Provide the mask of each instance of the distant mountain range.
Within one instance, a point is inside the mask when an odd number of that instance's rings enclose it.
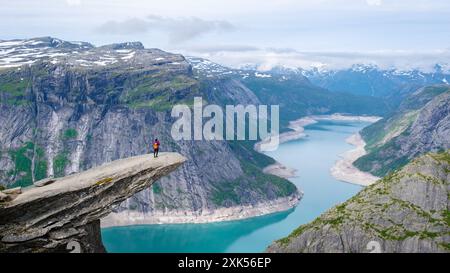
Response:
[[[202,79],[221,78],[225,79],[230,78],[237,80],[243,83],[254,92],[261,102],[269,104],[275,104],[280,105],[280,114],[283,125],[287,125],[288,122],[306,115],[317,114],[342,113],[362,115],[378,115],[382,116],[389,112],[393,109],[386,99],[367,95],[359,95],[348,92],[333,92],[325,88],[316,85],[307,77],[305,71],[281,67],[276,67],[269,71],[262,72],[254,69],[256,67],[248,66],[243,69],[235,69],[229,68],[202,58],[191,57],[187,57],[193,68],[195,74]]]
[[[367,154],[356,160],[353,164],[361,170],[384,177],[344,203],[334,207],[310,223],[299,227],[288,236],[274,243],[268,248],[268,252],[369,252],[373,250],[384,252],[446,252],[450,251],[448,197],[449,199],[450,147],[450,86],[443,84],[420,88],[403,99],[398,108],[386,117],[362,130],[361,134],[366,143]]]
[[[450,66],[446,64],[435,64],[433,71],[426,72],[416,69],[409,70],[391,69],[383,69],[373,65],[354,64],[352,67],[344,69],[326,69],[322,67],[313,67],[308,69],[277,66],[267,71],[259,71],[257,65],[246,64],[238,69],[231,69],[201,58],[188,58],[193,67],[203,72],[205,77],[232,75],[243,79],[252,78],[268,78],[275,77],[281,80],[286,80],[294,78],[307,80],[314,85],[328,90],[333,92],[344,93],[350,93],[356,95],[386,98],[394,109],[405,96],[419,88],[424,86],[436,84],[450,84]]]
[[[418,70],[414,70],[404,71],[396,69],[382,69],[376,66],[364,65],[353,65],[350,69],[336,70],[318,70],[320,69],[305,70],[303,74],[307,76],[314,84],[335,92],[348,92],[353,94],[374,96],[375,97],[381,97],[389,99],[393,105],[397,105],[408,94],[423,86],[438,84],[449,84],[450,80],[450,71],[447,66],[436,64],[432,72],[425,72]]]
[[[448,251],[448,194],[449,102],[448,69],[437,65],[434,72],[383,70],[376,67],[356,65],[350,69],[334,71],[294,69],[279,67],[263,72],[250,65],[239,69],[232,69],[204,59],[173,54],[157,49],[145,49],[139,41],[96,47],[86,42],[69,42],[50,37],[0,42],[0,186],[28,186],[47,176],[61,177],[115,160],[149,152],[153,138],[159,137],[162,151],[176,151],[187,157],[186,163],[170,176],[162,178],[149,189],[135,195],[116,209],[109,223],[135,224],[134,219],[173,222],[188,222],[239,219],[287,209],[295,205],[301,195],[291,181],[262,172],[263,168],[276,161],[253,150],[256,141],[174,141],[169,133],[174,120],[170,115],[171,107],[180,103],[190,104],[195,96],[201,96],[209,103],[220,105],[280,104],[281,128],[286,131],[289,121],[308,115],[343,113],[354,115],[379,115],[385,118],[362,131],[362,136],[367,143],[367,155],[354,162],[358,168],[379,175],[394,173],[365,190],[361,194],[329,212],[271,247],[270,251],[362,251],[367,239],[376,237],[391,251]]]
[[[249,65],[240,69],[230,69],[206,60],[197,58],[189,60],[197,73],[203,77],[231,77],[243,81],[262,101],[282,104],[283,115],[291,119],[300,113],[307,116],[312,108],[314,112],[350,110],[354,113],[370,113],[384,115],[383,119],[364,129],[361,134],[366,143],[367,154],[354,162],[355,167],[379,176],[387,176],[348,201],[330,210],[309,224],[301,226],[289,236],[274,243],[268,248],[268,252],[367,252],[371,240],[378,244],[382,252],[448,252],[448,182],[450,137],[450,100],[449,71],[436,64],[434,72],[386,70],[373,66],[355,65],[351,68],[337,71],[292,69],[283,67],[276,67],[269,71],[258,71],[256,67]],[[346,103],[351,103],[346,107],[340,108]]]

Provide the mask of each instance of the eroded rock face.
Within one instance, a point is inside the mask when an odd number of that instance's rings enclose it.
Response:
[[[403,166],[416,157],[429,152],[436,152],[442,150],[446,150],[450,148],[450,87],[447,85],[437,85],[420,89],[405,99],[399,109],[389,117],[383,119],[362,130],[362,136],[367,144],[366,149],[368,153],[355,161],[354,165],[361,170],[368,172],[381,177],[392,171],[396,170]]]
[[[110,213],[114,205],[118,204],[138,192],[152,185],[157,180],[173,171],[185,161],[184,157],[176,153],[163,153],[157,158],[153,158],[153,155],[143,155],[119,160],[76,174],[64,177],[52,184],[41,187],[33,187],[25,190],[12,201],[0,203],[0,252],[65,252],[70,242],[79,243],[81,252],[100,252],[105,251],[101,243],[99,219]]]
[[[427,154],[406,165],[402,170],[384,178],[363,190],[357,195],[341,205],[335,207],[322,215],[311,223],[301,226],[289,236],[274,243],[268,248],[268,252],[371,252],[373,244],[379,244],[381,252],[449,252],[450,248],[449,207],[448,199],[450,188],[450,155],[448,151],[437,154]]]
[[[232,79],[200,79],[195,76],[191,66],[183,56],[154,49],[146,49],[139,43],[126,43],[97,47],[83,43],[71,43],[52,38],[39,38],[30,40],[0,41],[0,49],[9,52],[0,58],[0,165],[0,184],[9,187],[32,185],[48,177],[57,178],[89,169],[117,159],[126,158],[150,152],[153,138],[159,138],[162,152],[177,152],[189,159],[181,168],[157,182],[154,186],[128,199],[117,210],[118,214],[128,211],[141,217],[154,219],[158,215],[169,217],[190,212],[193,218],[203,218],[204,214],[234,207],[255,207],[264,203],[268,206],[298,195],[295,185],[286,180],[279,180],[263,173],[261,169],[274,160],[253,151],[251,145],[241,142],[183,140],[174,142],[170,129],[177,118],[171,116],[172,105],[181,104],[191,104],[195,96],[201,96],[209,104],[225,105],[250,104],[261,104],[255,94],[240,82]],[[27,57],[13,62],[25,52]]]

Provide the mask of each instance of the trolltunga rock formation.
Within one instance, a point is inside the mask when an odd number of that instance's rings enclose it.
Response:
[[[33,187],[25,189],[11,200],[0,203],[0,252],[68,252],[71,245],[79,246],[80,252],[104,252],[105,250],[101,241],[100,226],[100,219],[110,213],[113,207],[134,194],[152,185],[153,182],[173,171],[185,161],[184,157],[176,153],[163,153],[157,158],[153,158],[153,155],[143,155],[119,160],[79,173],[64,177],[51,184],[41,187]]]

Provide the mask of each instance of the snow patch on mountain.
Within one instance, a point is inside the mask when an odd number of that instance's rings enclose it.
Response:
[[[89,43],[81,42],[69,42],[50,37],[44,37],[22,40],[12,40],[8,41],[0,40],[0,69],[20,68],[21,66],[34,64],[38,62],[45,62],[56,65],[58,63],[71,66],[76,66],[81,68],[92,67],[98,67],[100,68],[109,66],[138,67],[149,65],[169,65],[173,67],[181,65],[188,65],[181,55],[167,53],[158,49],[145,49],[140,42],[131,42],[107,45],[99,47],[95,47]]]

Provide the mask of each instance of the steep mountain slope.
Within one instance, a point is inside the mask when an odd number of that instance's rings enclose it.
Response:
[[[305,70],[302,72],[310,79],[312,83],[335,92],[348,92],[354,94],[388,98],[393,105],[397,105],[406,95],[423,86],[435,84],[448,84],[450,80],[450,70],[446,67],[442,65],[436,65],[433,72],[425,72],[418,70],[414,70],[404,71],[396,69],[383,69],[373,65],[360,65],[357,64],[348,69],[336,70],[315,69]]]
[[[194,77],[191,66],[183,56],[169,53],[156,49],[146,49],[138,42],[95,47],[85,43],[72,43],[46,37],[27,40],[0,41],[0,143],[0,179],[5,186],[26,186],[47,176],[61,176],[87,169],[121,158],[148,153],[151,147],[151,141],[156,137],[162,141],[162,151],[175,151],[184,155],[188,160],[180,169],[154,184],[152,188],[138,194],[123,203],[117,210],[130,224],[138,217],[157,221],[157,217],[187,217],[191,219],[206,217],[210,220],[225,220],[246,214],[238,209],[244,206],[248,211],[255,210],[249,216],[290,208],[299,200],[299,194],[295,186],[286,180],[262,173],[261,168],[275,161],[248,148],[253,146],[242,142],[232,143],[224,141],[173,141],[170,132],[174,119],[169,115],[172,106],[181,102],[192,106],[193,96],[201,96],[210,103],[258,104],[256,96],[242,84],[232,79],[202,81]],[[225,208],[237,208],[221,218],[214,218],[216,212]]]
[[[417,156],[430,151],[436,151],[450,149],[450,87],[447,85],[437,85],[419,89],[415,92],[406,98],[395,113],[362,130],[361,135],[367,144],[366,149],[368,153],[354,162],[355,166],[364,171],[367,171],[378,176],[382,176],[404,165]]]
[[[281,67],[277,67],[269,71],[262,72],[248,68],[246,69],[231,69],[202,58],[189,57],[188,60],[193,66],[194,70],[194,74],[201,78],[232,78],[240,81],[255,93],[261,103],[270,105],[272,104],[280,106],[280,118],[283,126],[287,126],[288,122],[299,118],[306,115],[317,114],[329,114],[338,112],[359,115],[384,115],[391,110],[388,105],[383,99],[366,96],[361,96],[345,93],[339,93],[331,92],[325,89],[312,84],[300,69],[286,69]]]
[[[382,252],[450,252],[450,214],[449,210],[450,176],[450,155],[447,151],[436,154],[432,153],[419,157],[402,169],[382,179],[368,187],[346,202],[331,209],[309,224],[301,226],[287,237],[276,242],[268,248],[268,252],[370,252],[371,246],[379,244]]]
[[[244,79],[243,83],[251,89],[262,102],[269,104],[280,105],[280,113],[283,124],[296,119],[300,117],[315,114],[323,114],[342,113],[356,115],[371,115],[384,116],[389,110],[387,104],[381,99],[364,96],[358,96],[350,94],[340,93],[333,93],[327,90],[317,87],[312,84],[303,76],[288,77],[284,75],[282,75],[258,79],[251,77]]]

